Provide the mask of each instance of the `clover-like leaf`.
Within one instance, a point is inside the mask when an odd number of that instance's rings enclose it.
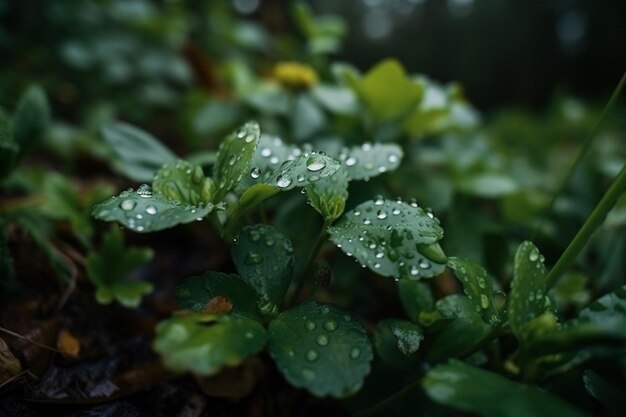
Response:
[[[524,241],[518,248],[514,260],[514,268],[508,307],[508,317],[511,329],[518,339],[527,339],[524,327],[531,321],[543,315],[546,311],[546,287],[544,259],[534,244],[528,241]]]
[[[401,147],[395,144],[376,144],[364,143],[363,145],[344,149],[339,158],[348,175],[349,179],[356,180],[367,180],[386,172],[395,170],[400,164],[403,157],[403,152]]]
[[[202,167],[182,160],[178,160],[164,165],[158,170],[154,177],[152,185],[153,191],[161,194],[175,201],[194,206],[209,203],[213,195],[215,186],[213,180],[205,177]]]
[[[194,313],[189,315],[176,316],[159,323],[156,330],[156,336],[153,344],[154,350],[160,354],[165,365],[170,369],[177,372],[191,372],[197,375],[206,376],[214,375],[225,367],[232,367],[240,364],[248,357],[262,350],[266,341],[266,332],[263,326],[256,321],[242,316],[233,315],[202,313]]]
[[[345,170],[340,168],[334,175],[309,184],[306,188],[307,197],[312,207],[323,216],[326,221],[333,222],[342,215],[345,209],[345,204],[348,197],[348,185],[349,181]]]
[[[264,314],[273,314],[277,313],[292,278],[294,260],[292,242],[271,226],[260,224],[243,228],[231,249],[232,259],[242,279],[255,289],[259,296],[259,307]]]
[[[339,162],[331,157],[321,152],[310,151],[304,153],[292,160],[286,162],[280,168],[266,183],[275,185],[284,191],[289,190],[295,187],[303,187],[309,184],[330,176],[334,174],[339,170],[341,166]]]
[[[92,211],[92,215],[99,220],[110,221],[116,221],[136,232],[152,232],[169,228],[178,224],[187,223],[201,219],[213,210],[214,205],[210,203],[198,206],[193,206],[172,200],[159,193],[153,193],[149,186],[144,185],[135,191],[129,189],[95,206]]]
[[[152,286],[149,282],[133,280],[135,281],[125,280],[129,274],[152,259],[153,253],[150,249],[140,248],[125,248],[122,232],[117,227],[113,227],[105,234],[100,251],[91,251],[86,260],[87,277],[96,285],[96,299],[103,304],[107,304],[115,300],[127,307],[135,307],[139,305],[142,296],[152,291]]]
[[[291,384],[308,390],[317,396],[345,397],[357,391],[361,386],[365,377],[370,371],[370,363],[373,357],[372,348],[364,329],[355,316],[335,306],[321,304],[311,301],[283,312],[269,324],[269,352],[276,362],[279,370]]]
[[[436,307],[443,319],[447,321],[442,330],[436,335],[428,352],[428,359],[433,362],[438,362],[451,357],[457,356],[465,352],[489,334],[492,329],[475,310],[468,298],[460,294],[452,294],[437,301]]]
[[[20,156],[31,151],[39,142],[42,138],[44,132],[50,121],[50,111],[45,92],[41,87],[33,86],[26,91],[21,97],[13,117],[13,138],[19,145]]]
[[[353,210],[343,215],[336,225],[329,228],[330,239],[347,254],[379,275],[388,277],[417,279],[438,276],[445,268],[445,256],[437,243],[443,236],[443,231],[434,217],[413,203],[409,204],[399,201],[378,199],[362,203]]]
[[[583,417],[588,416],[557,397],[535,387],[515,382],[493,373],[472,366],[456,360],[452,360],[448,363],[439,365],[428,372],[422,382],[422,386],[429,397],[437,403],[450,407],[456,410],[486,417],[541,417],[548,416]]]
[[[227,312],[231,312],[257,320],[261,319],[257,305],[258,294],[236,274],[227,274],[220,272],[208,271],[201,275],[186,278],[176,289],[175,293],[177,304],[180,309],[198,312],[214,312],[215,307],[212,303],[219,301],[219,297],[224,298],[228,308],[221,308]]]
[[[374,335],[374,344],[378,353],[383,360],[393,366],[403,367],[416,363],[418,350],[423,337],[422,331],[420,327],[413,323],[405,320],[395,319],[381,320],[377,325]]]
[[[466,259],[455,257],[450,257],[447,264],[453,271],[455,275],[463,284],[465,293],[474,306],[475,310],[480,313],[485,321],[492,324],[496,324],[499,320],[498,312],[494,304],[492,282],[484,268],[478,264]]]
[[[217,160],[213,168],[213,178],[216,184],[217,190],[213,201],[220,202],[249,172],[251,163],[259,142],[260,130],[258,123],[251,121],[245,124],[236,131],[228,135],[221,144],[218,150]]]
[[[410,280],[402,280],[398,282],[399,296],[405,312],[410,320],[419,324],[423,324],[423,315],[435,309],[435,303],[432,292],[426,283]]]
[[[361,100],[373,115],[380,120],[387,120],[397,118],[419,102],[423,92],[423,87],[409,78],[401,64],[395,60],[389,59],[381,62],[374,67],[360,80],[353,81],[353,86]]]
[[[102,135],[106,142],[109,144],[116,155],[122,161],[115,166],[125,175],[131,179],[138,181],[151,181],[155,173],[162,165],[176,160],[177,156],[150,134],[134,126],[120,122],[113,122],[106,125],[102,128]]]

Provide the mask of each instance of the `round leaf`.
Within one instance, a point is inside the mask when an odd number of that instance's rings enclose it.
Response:
[[[188,223],[202,218],[212,211],[214,206],[210,203],[196,207],[172,200],[159,193],[153,193],[149,186],[143,185],[136,191],[129,189],[95,206],[92,211],[92,215],[99,220],[119,222],[133,231],[147,233],[169,228],[182,223]]]
[[[153,347],[161,356],[166,366],[173,371],[182,372],[188,371],[200,376],[209,376],[217,373],[225,366],[237,366],[246,358],[262,350],[266,341],[266,332],[263,326],[255,321],[241,316],[221,315],[202,313],[197,313],[186,316],[173,317],[158,324]]]
[[[231,312],[243,315],[255,319],[259,319],[260,317],[257,307],[257,300],[258,296],[254,290],[238,276],[234,274],[227,274],[220,272],[209,271],[199,276],[188,277],[183,282],[176,290],[176,301],[180,309],[189,310],[197,312],[206,312],[212,300],[216,299],[216,297],[225,297],[230,304]]]
[[[393,319],[379,321],[374,334],[374,340],[376,349],[381,358],[386,362],[397,367],[404,367],[416,363],[417,355],[420,344],[423,338],[421,328],[415,324],[405,320]]]
[[[443,237],[443,231],[434,217],[413,203],[409,204],[399,201],[378,199],[363,203],[344,215],[335,226],[329,228],[330,239],[347,254],[379,275],[390,277],[415,279],[435,277],[444,271],[445,265],[431,260],[421,252],[424,247],[434,244]]]
[[[276,362],[280,371],[291,384],[308,390],[317,396],[325,396],[344,397],[357,391],[361,386],[365,377],[370,371],[370,363],[373,357],[371,345],[362,326],[353,315],[332,305],[325,305],[314,302],[308,302],[280,314],[269,326],[269,351]]]
[[[281,167],[266,183],[275,185],[283,191],[289,190],[295,187],[303,187],[309,184],[330,176],[336,173],[341,166],[339,162],[321,152],[310,151],[304,153],[292,160],[286,162]]]
[[[495,324],[499,321],[498,312],[494,304],[492,282],[488,276],[486,270],[481,266],[466,259],[460,258],[452,257],[448,259],[448,266],[453,270],[455,275],[463,284],[465,293],[474,306],[474,308],[483,318],[488,323]]]
[[[292,243],[273,227],[260,224],[258,225],[245,227],[240,233],[233,246],[231,252],[232,258],[242,279],[255,289],[260,298],[259,305],[262,312],[267,313],[277,312],[291,281],[294,262]]]
[[[357,180],[367,180],[386,172],[395,170],[400,164],[403,157],[403,152],[401,147],[395,144],[374,144],[366,143],[361,146],[346,149],[340,154],[339,158],[350,179]]]
[[[160,193],[169,198],[176,201],[194,206],[210,202],[214,191],[214,183],[210,178],[206,178],[201,166],[192,164],[186,161],[180,160],[163,165],[155,175],[153,180],[152,187],[154,191]]]

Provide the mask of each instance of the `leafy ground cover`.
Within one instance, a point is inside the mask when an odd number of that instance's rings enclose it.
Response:
[[[365,70],[332,60],[347,29],[339,17],[314,15],[306,3],[294,3],[288,15],[296,31],[272,32],[256,21],[238,19],[227,2],[108,1],[44,5],[39,14],[51,28],[50,51],[25,37],[10,49],[25,45],[34,53],[1,76],[0,131],[0,415],[231,416],[387,415],[460,416],[621,415],[626,387],[626,257],[626,169],[624,108],[619,99],[626,82],[625,73],[603,108],[561,95],[540,115],[507,108],[485,117],[456,83],[446,84],[407,71],[398,60],[386,59]],[[28,10],[7,5],[11,13],[28,18]],[[36,76],[45,67],[50,73],[43,81]]]

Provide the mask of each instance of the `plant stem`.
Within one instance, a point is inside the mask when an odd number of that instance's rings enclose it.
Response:
[[[577,256],[587,243],[594,232],[602,222],[621,194],[626,188],[626,163],[611,186],[597,205],[578,232],[549,273],[546,278],[548,288],[553,287],[559,278],[571,265]]]
[[[625,70],[618,84],[614,90],[599,119],[577,155],[576,159],[561,182],[557,190],[552,197],[549,204],[544,210],[538,224],[531,235],[530,240],[534,240],[537,234],[540,233],[547,216],[551,213],[558,197],[562,195],[565,189],[570,182],[575,172],[588,152],[596,136],[606,117],[610,112],[621,94],[626,84],[626,72]]]
[[[303,274],[300,278],[296,285],[296,287],[287,305],[290,306],[294,304],[299,298],[305,286],[306,280],[312,271],[313,265],[316,258],[322,246],[326,239],[327,235],[327,230],[331,223],[329,220],[325,220],[322,228],[319,233],[309,257]]]

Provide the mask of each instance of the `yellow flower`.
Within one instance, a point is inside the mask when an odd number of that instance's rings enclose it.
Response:
[[[292,89],[307,89],[318,83],[318,76],[315,70],[310,66],[296,62],[280,62],[275,65],[273,73],[274,78],[284,86],[284,87]]]

